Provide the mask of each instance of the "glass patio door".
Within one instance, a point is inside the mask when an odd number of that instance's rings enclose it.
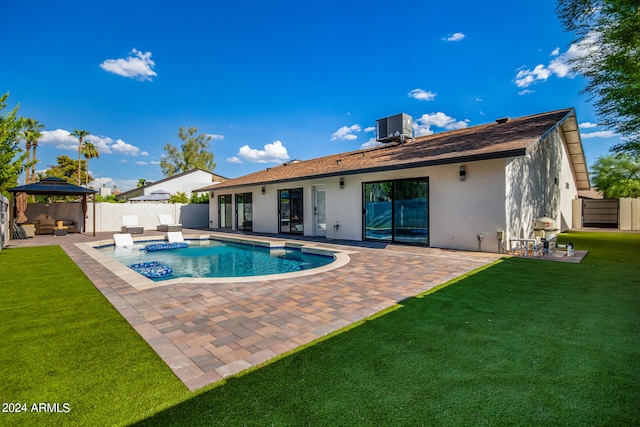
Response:
[[[315,236],[326,236],[326,193],[326,189],[323,187],[315,187],[314,196],[314,222]]]
[[[240,230],[251,231],[252,229],[252,193],[244,193],[236,195],[236,229]]]
[[[296,188],[298,189],[280,190],[278,191],[279,197],[279,232],[282,233],[303,234],[303,188]]]
[[[429,241],[428,224],[428,178],[413,179],[365,183],[363,191],[364,199],[363,203],[364,211],[364,239],[428,245]]]
[[[393,239],[395,242],[419,244],[428,244],[428,181],[424,179],[394,181],[394,228]]]
[[[232,228],[232,197],[229,193],[228,195],[218,195],[218,220],[219,228]]]
[[[364,224],[364,234],[365,240],[381,240],[390,241],[394,238],[392,234],[393,228],[393,221],[392,212],[393,206],[392,202],[393,196],[393,183],[390,181],[381,181],[383,182],[364,183],[364,209],[365,213]]]

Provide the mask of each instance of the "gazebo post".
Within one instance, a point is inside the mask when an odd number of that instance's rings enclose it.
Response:
[[[93,197],[93,236],[97,235],[96,234],[96,194],[94,194]]]

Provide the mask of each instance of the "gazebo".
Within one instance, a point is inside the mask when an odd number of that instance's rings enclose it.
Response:
[[[93,195],[93,234],[95,237],[95,195],[97,191],[71,184],[60,178],[52,177],[47,177],[37,182],[7,189],[10,194],[11,192],[12,206],[11,212],[18,223],[22,223],[26,221],[25,213],[28,201],[28,195],[67,196],[73,196],[80,197],[82,202],[83,221],[82,230],[86,230],[87,196]]]

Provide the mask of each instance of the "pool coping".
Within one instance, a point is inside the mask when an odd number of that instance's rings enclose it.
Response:
[[[92,242],[75,243],[76,246],[99,263],[137,290],[142,290],[188,283],[195,284],[243,283],[303,277],[331,271],[344,266],[350,262],[349,254],[354,252],[325,248],[317,244],[304,242],[283,240],[271,241],[263,238],[247,236],[233,236],[217,233],[208,233],[206,234],[189,234],[184,236],[185,240],[215,240],[262,247],[272,249],[282,249],[290,248],[300,250],[305,253],[335,257],[334,261],[326,265],[310,269],[293,272],[254,276],[202,278],[185,277],[160,281],[154,281],[140,274],[113,258],[97,250],[100,246],[109,246],[114,244],[113,239],[100,240]],[[134,243],[149,242],[164,240],[164,236],[140,236],[131,238]]]

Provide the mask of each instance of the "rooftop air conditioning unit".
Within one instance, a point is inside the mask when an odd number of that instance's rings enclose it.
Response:
[[[412,117],[409,115],[401,112],[400,114],[377,120],[377,141],[383,143],[388,143],[396,141],[404,142],[407,139],[413,139]]]

